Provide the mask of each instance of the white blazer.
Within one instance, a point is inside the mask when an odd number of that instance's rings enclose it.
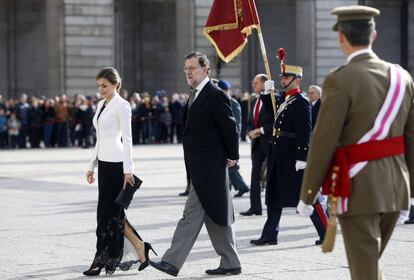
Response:
[[[101,100],[98,104],[96,112],[93,119],[93,124],[96,130],[96,135],[97,139],[92,158],[89,164],[89,170],[93,171],[97,166],[98,160],[109,162],[123,162],[123,169],[124,173],[134,173],[134,166],[132,158],[132,144],[131,121],[131,108],[130,104],[116,93],[110,101],[97,120],[98,115],[105,101],[106,100]]]

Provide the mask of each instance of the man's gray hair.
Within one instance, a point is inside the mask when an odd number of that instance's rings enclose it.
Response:
[[[316,85],[311,85],[310,84],[309,89],[312,89],[316,91],[319,95],[320,98],[322,95],[322,90],[320,86]]]

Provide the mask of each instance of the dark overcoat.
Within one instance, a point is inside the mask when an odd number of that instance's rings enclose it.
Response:
[[[207,215],[218,225],[227,226],[231,225],[234,221],[234,215],[232,203],[228,188],[227,159],[235,160],[239,158],[238,149],[239,143],[235,120],[233,116],[229,99],[224,92],[217,88],[209,81],[201,91],[189,109],[187,103],[184,114],[184,122],[183,141],[184,155],[186,168],[199,199]]]
[[[318,99],[315,104],[311,106],[312,110],[311,108],[312,116],[312,130],[315,126],[316,122],[320,107],[321,103],[320,99]]]
[[[272,138],[269,150],[267,164],[266,206],[273,208],[296,207],[299,201],[300,190],[304,170],[295,171],[296,161],[305,161],[309,147],[311,128],[311,107],[308,99],[301,94],[297,94],[289,98],[285,103],[280,105],[275,119],[274,126],[277,135]],[[271,110],[271,104],[270,95],[262,95],[262,100],[268,111]]]

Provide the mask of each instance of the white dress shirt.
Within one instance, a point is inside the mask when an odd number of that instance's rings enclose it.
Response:
[[[132,158],[132,144],[131,121],[131,108],[130,104],[116,93],[108,103],[100,115],[98,120],[97,118],[100,111],[106,100],[101,100],[98,104],[96,112],[93,120],[93,124],[96,130],[96,135],[97,139],[91,160],[89,164],[89,170],[94,171],[99,160],[109,162],[123,162],[123,168],[124,174],[134,172],[134,164]]]
[[[354,52],[350,54],[347,58],[347,63],[348,63],[355,57],[359,55],[369,53],[373,53],[373,50],[370,48],[364,48],[366,49],[361,49]]]
[[[195,100],[198,96],[200,92],[201,92],[204,87],[209,81],[210,80],[208,76],[202,81],[201,81],[199,85],[197,85],[196,90],[194,101],[195,101]]]

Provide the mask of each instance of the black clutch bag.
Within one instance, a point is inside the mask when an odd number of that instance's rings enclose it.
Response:
[[[127,183],[125,187],[119,193],[116,199],[115,198],[115,203],[126,209],[128,208],[135,192],[139,189],[143,181],[140,179],[135,175],[133,175],[135,183],[134,185]]]

